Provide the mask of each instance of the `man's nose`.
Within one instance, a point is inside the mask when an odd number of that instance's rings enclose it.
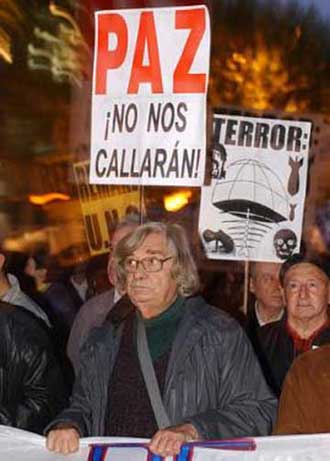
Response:
[[[273,282],[273,287],[278,290],[280,291],[281,290],[281,286],[280,281],[279,279],[275,279]]]
[[[299,290],[299,297],[304,298],[307,296],[308,296],[308,292],[306,284],[305,285],[304,283],[300,285]]]
[[[134,278],[139,279],[145,277],[146,273],[145,269],[144,269],[142,264],[140,261],[137,265],[136,269],[134,273]]]

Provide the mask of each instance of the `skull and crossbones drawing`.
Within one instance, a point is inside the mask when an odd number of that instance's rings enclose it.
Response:
[[[273,241],[274,247],[277,257],[284,261],[287,258],[292,255],[297,245],[297,237],[295,233],[291,230],[286,228],[287,229],[281,229],[274,234],[274,239]]]

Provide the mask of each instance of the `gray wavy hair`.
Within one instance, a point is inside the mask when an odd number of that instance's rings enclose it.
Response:
[[[200,285],[199,278],[195,262],[192,256],[185,230],[180,225],[167,223],[155,222],[149,222],[138,227],[120,241],[117,245],[113,255],[114,266],[117,276],[118,289],[125,291],[127,274],[124,267],[124,262],[128,256],[132,255],[133,252],[140,247],[147,236],[154,233],[159,233],[164,235],[168,245],[168,249],[174,257],[174,262],[172,268],[172,275],[177,284],[179,294],[184,297],[190,296],[197,292]]]

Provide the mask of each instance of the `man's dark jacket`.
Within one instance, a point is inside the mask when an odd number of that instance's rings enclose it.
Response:
[[[186,300],[184,316],[181,321],[172,348],[167,370],[163,400],[172,425],[190,421],[204,439],[265,435],[270,433],[276,410],[276,401],[266,384],[252,348],[244,332],[236,321],[217,309],[207,305],[201,297]],[[75,384],[71,407],[63,412],[46,430],[46,432],[59,423],[73,423],[83,436],[105,436],[105,413],[107,406],[107,393],[109,381],[120,343],[121,327],[115,332],[112,326],[106,326],[93,332],[83,349],[81,357],[81,369]]]
[[[0,424],[40,433],[49,422],[64,406],[66,402],[62,378],[53,350],[52,343],[47,330],[33,315],[21,308],[0,301]]]
[[[285,314],[281,320],[266,325],[258,329],[258,338],[254,345],[262,367],[264,374],[269,385],[277,396],[280,395],[284,379],[295,358],[302,352],[295,350],[293,339],[290,336],[286,327],[287,319]],[[314,339],[311,345],[311,349],[326,344],[330,344],[330,326],[321,331]]]

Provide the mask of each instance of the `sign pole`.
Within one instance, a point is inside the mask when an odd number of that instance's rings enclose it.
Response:
[[[245,260],[244,269],[244,293],[243,312],[246,317],[247,315],[248,306],[249,288],[249,276],[250,262],[247,258],[247,260]]]

